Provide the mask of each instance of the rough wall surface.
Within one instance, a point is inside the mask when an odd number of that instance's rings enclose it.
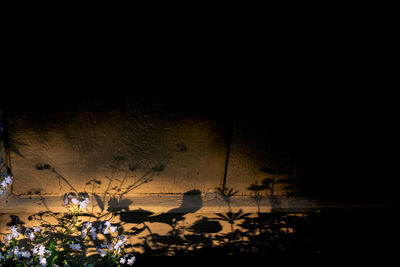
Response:
[[[125,193],[181,193],[195,189],[203,191],[213,190],[222,184],[226,152],[226,139],[222,128],[215,119],[196,115],[189,116],[176,110],[170,109],[159,102],[146,102],[139,99],[109,103],[105,101],[85,103],[80,103],[72,108],[57,107],[42,109],[33,105],[24,109],[9,109],[9,127],[12,170],[15,180],[13,190],[13,194],[57,194],[73,191],[81,191]]]

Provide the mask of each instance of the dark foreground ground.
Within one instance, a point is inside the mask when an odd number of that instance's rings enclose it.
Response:
[[[364,208],[328,209],[324,210],[312,217],[312,222],[307,225],[303,235],[299,235],[297,240],[277,240],[275,248],[266,244],[271,241],[265,238],[265,246],[255,241],[253,249],[256,253],[250,251],[242,252],[237,252],[238,248],[234,249],[233,255],[227,255],[233,252],[228,247],[222,248],[214,247],[205,249],[201,249],[193,253],[183,253],[179,256],[168,257],[158,256],[138,256],[135,266],[268,266],[294,266],[298,265],[311,266],[332,266],[353,264],[357,266],[361,264],[370,263],[386,267],[398,254],[399,231],[398,208],[380,207],[362,207]],[[276,249],[284,244],[285,250]]]

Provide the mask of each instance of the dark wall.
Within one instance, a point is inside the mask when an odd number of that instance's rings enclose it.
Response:
[[[98,99],[107,100],[108,105],[118,109],[118,102],[128,98],[141,98],[150,106],[156,103],[162,103],[166,110],[188,116],[202,116],[217,119],[227,132],[234,122],[248,135],[241,138],[247,138],[260,151],[265,150],[272,156],[291,155],[297,167],[297,174],[301,180],[304,194],[324,199],[356,202],[387,203],[398,201],[397,192],[398,181],[397,166],[400,144],[398,139],[400,123],[396,115],[399,109],[394,96],[375,93],[352,94],[326,93],[286,93],[268,90],[255,92],[242,88],[241,92],[213,96],[210,88],[202,91],[200,84],[204,82],[184,75],[180,80],[159,81],[158,88],[163,86],[166,91],[160,92],[153,87],[145,85],[139,89],[131,88],[120,88],[116,90],[112,87],[104,91],[89,90],[85,89],[79,93],[77,88],[73,88],[73,93],[67,90],[47,93],[42,97],[40,92],[32,98],[22,95],[6,105],[15,113],[35,112],[40,118],[40,113],[49,113],[62,110],[72,110],[82,102]],[[266,88],[272,86],[267,82],[261,84]],[[181,92],[175,90],[174,86],[181,88]]]
[[[140,20],[125,1],[111,6],[54,7],[58,12],[29,12],[29,7],[13,20],[9,19],[10,51],[6,75],[10,82],[2,93],[1,104],[10,110],[36,106],[46,110],[68,108],[91,99],[103,99],[115,104],[122,98],[143,98],[150,103],[161,101],[173,111],[215,117],[228,128],[237,118],[249,122],[243,126],[252,130],[256,139],[262,141],[264,134],[273,135],[273,151],[294,150],[298,172],[306,194],[326,199],[349,201],[391,202],[398,199],[397,188],[399,184],[396,165],[398,161],[399,133],[398,105],[393,93],[385,93],[391,88],[390,77],[394,74],[390,64],[394,42],[390,29],[391,16],[359,15],[371,13],[355,12],[361,7],[346,7],[339,19],[334,9],[324,9],[320,12],[301,13],[294,7],[268,8],[268,14],[246,13],[226,19],[218,11],[213,21],[196,20],[194,24],[186,23],[192,13],[187,13],[184,19],[168,20],[174,23],[151,23],[147,20]]]

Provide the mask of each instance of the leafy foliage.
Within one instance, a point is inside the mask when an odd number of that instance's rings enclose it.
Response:
[[[82,258],[86,258],[88,243],[96,240],[100,246],[97,249],[97,258],[91,263],[85,263],[84,266],[115,266],[132,265],[135,261],[135,256],[125,253],[124,246],[127,241],[126,237],[122,235],[118,235],[118,227],[114,225],[109,221],[101,222],[102,221],[84,222],[80,219],[83,211],[89,203],[89,198],[85,195],[69,194],[65,196],[64,203],[69,212],[63,216],[58,220],[59,224],[54,226],[43,221],[41,227],[35,226],[31,228],[18,223],[10,226],[11,233],[5,235],[4,240],[0,241],[0,266],[77,266]],[[109,242],[105,244],[99,239],[99,234],[103,235]],[[2,181],[12,181],[12,177],[6,176]]]

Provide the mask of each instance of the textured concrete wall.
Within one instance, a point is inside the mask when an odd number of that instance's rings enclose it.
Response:
[[[294,173],[285,173],[283,166],[291,166],[285,161],[290,149],[284,149],[282,136],[285,131],[279,125],[275,125],[270,113],[259,113],[255,110],[250,110],[251,116],[240,111],[231,113],[234,104],[228,105],[229,113],[208,105],[192,107],[190,101],[185,104],[160,99],[130,98],[125,100],[105,99],[73,102],[67,105],[59,105],[58,101],[8,105],[8,128],[11,169],[14,180],[11,194],[0,195],[0,235],[9,232],[11,225],[30,226],[46,223],[53,225],[68,211],[63,203],[64,192],[81,192],[87,195],[91,201],[81,219],[98,224],[106,218],[111,220],[128,239],[129,251],[155,256],[192,253],[214,249],[221,256],[221,249],[230,255],[233,241],[242,251],[265,251],[265,244],[274,241],[270,229],[294,240],[299,240],[295,233],[299,218],[295,213],[309,212],[320,208],[319,204],[306,198],[264,197],[271,192],[266,181],[289,180]],[[274,196],[283,195],[286,184],[281,181],[274,186]],[[259,245],[246,242],[262,231],[266,232]],[[88,249],[89,255],[94,252],[96,243],[90,242]],[[262,225],[256,231],[254,225]],[[229,189],[221,190],[224,185]]]
[[[230,103],[224,107],[224,99],[203,101],[198,97],[192,99],[188,96],[173,100],[163,97],[131,97],[125,98],[88,98],[83,100],[59,101],[53,98],[40,102],[10,104],[8,110],[8,127],[12,174],[15,178],[13,190],[14,195],[57,195],[71,191],[102,194],[169,193],[182,193],[195,189],[205,193],[215,190],[223,185],[239,191],[238,195],[253,195],[258,186],[262,195],[282,195],[292,191],[288,189],[289,183],[296,175],[294,167],[295,133],[295,120],[292,103],[288,101],[283,102],[278,98],[273,99],[253,98]],[[271,186],[266,181],[275,181],[272,193]]]
[[[163,102],[148,102],[139,99],[108,103],[104,101],[85,103],[79,103],[72,107],[47,106],[43,107],[32,105],[28,107],[9,108],[9,129],[12,171],[15,179],[13,190],[13,194],[57,194],[70,191],[80,191],[103,193],[181,193],[195,189],[204,192],[222,186],[226,156],[226,139],[224,131],[216,119],[195,114],[188,114],[166,107]]]

